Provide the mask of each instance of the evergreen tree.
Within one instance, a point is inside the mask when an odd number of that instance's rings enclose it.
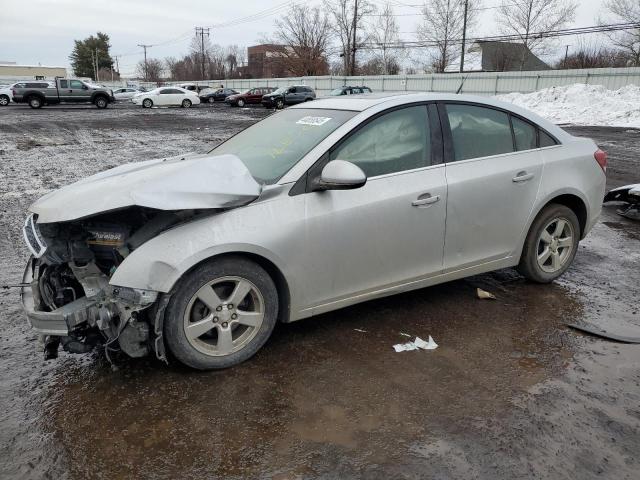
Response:
[[[103,69],[112,69],[114,63],[109,53],[110,46],[109,41],[109,35],[99,32],[95,36],[91,36],[83,40],[74,40],[75,46],[69,58],[75,75],[81,77],[89,77],[95,79],[94,59],[97,51],[98,65],[98,70]]]

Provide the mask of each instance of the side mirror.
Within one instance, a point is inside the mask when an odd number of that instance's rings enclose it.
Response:
[[[336,190],[343,190],[359,188],[366,184],[367,179],[366,175],[361,168],[351,162],[340,160],[333,160],[326,164],[321,173],[320,177],[313,180],[313,191]]]
[[[83,90],[88,90],[89,88],[88,86],[83,84],[82,87]]]

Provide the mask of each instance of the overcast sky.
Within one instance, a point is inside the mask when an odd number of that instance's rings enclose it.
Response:
[[[101,30],[110,36],[113,55],[120,55],[120,69],[123,74],[133,74],[137,62],[142,58],[142,50],[136,44],[150,44],[157,45],[148,50],[149,57],[177,56],[187,52],[195,26],[211,27],[253,15],[260,18],[233,25],[221,26],[211,29],[211,41],[222,45],[235,44],[245,47],[257,43],[259,39],[272,32],[274,19],[286,12],[287,7],[282,0],[242,0],[237,2],[201,0],[29,0],[24,3],[13,0],[0,0],[0,61],[14,61],[20,64],[33,64],[68,66],[74,39],[82,39]],[[420,5],[421,0],[391,0],[404,40],[415,40],[414,34],[419,18],[420,9],[409,5]],[[594,25],[596,16],[601,12],[603,0],[580,0],[573,26],[578,27]],[[476,32],[479,36],[496,34],[495,8],[502,0],[483,0],[483,8]],[[575,44],[578,39],[563,36],[557,44],[558,55],[564,52],[564,44]],[[380,7],[385,0],[372,0]],[[321,3],[316,0],[305,1],[311,5]]]

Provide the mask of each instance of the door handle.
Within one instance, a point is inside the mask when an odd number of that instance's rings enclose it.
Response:
[[[412,202],[412,206],[419,207],[433,204],[439,201],[440,200],[440,196],[438,195],[432,196],[429,194],[426,194],[422,195]]]
[[[525,171],[523,171],[518,173],[516,177],[512,178],[512,181],[516,183],[520,183],[528,181],[534,178],[534,174],[529,174]]]

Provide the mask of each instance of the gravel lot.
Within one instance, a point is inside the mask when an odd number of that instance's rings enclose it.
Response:
[[[101,355],[75,356],[62,353],[57,361],[43,362],[40,345],[22,315],[17,289],[0,289],[0,478],[201,478],[440,478],[637,479],[640,468],[640,345],[625,345],[585,336],[565,328],[565,323],[585,321],[607,326],[623,324],[640,327],[639,300],[640,223],[617,216],[614,206],[606,206],[601,221],[582,244],[574,265],[560,281],[546,286],[528,284],[512,270],[504,270],[356,306],[278,328],[263,350],[250,361],[226,372],[200,373],[148,359],[130,361],[113,372]],[[219,105],[188,109],[137,109],[120,105],[105,111],[80,107],[53,107],[34,111],[20,105],[0,109],[0,286],[19,282],[27,255],[20,229],[28,204],[47,191],[118,164],[208,148],[268,113],[262,108],[232,109]],[[640,181],[640,131],[614,128],[568,128],[573,134],[593,137],[610,154],[609,187]],[[436,351],[395,353],[391,345],[407,340],[399,332],[433,338],[441,345]],[[496,302],[475,299],[476,286],[496,293]]]

